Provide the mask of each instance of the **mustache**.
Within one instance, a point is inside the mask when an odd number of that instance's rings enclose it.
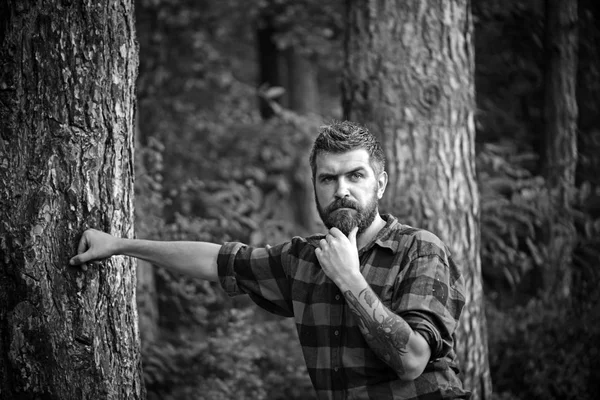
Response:
[[[334,211],[340,208],[349,208],[357,210],[359,209],[359,205],[355,202],[346,198],[342,198],[335,201],[327,207],[326,207],[325,211],[329,213]]]

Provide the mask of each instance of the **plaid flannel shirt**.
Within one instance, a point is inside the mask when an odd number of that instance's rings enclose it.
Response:
[[[401,381],[394,371],[371,350],[358,327],[357,321],[337,286],[324,274],[314,253],[323,234],[306,238],[295,237],[290,241],[274,247],[256,248],[233,242],[223,244],[218,259],[218,268],[221,285],[229,295],[248,294],[256,304],[273,313],[288,317],[294,317],[308,372],[319,399],[432,399],[469,398],[469,392],[463,390],[455,360],[454,333],[464,302],[464,288],[461,275],[442,242],[432,233],[400,224],[394,216],[384,215],[386,223],[373,241],[359,251],[361,272],[385,306],[406,320],[412,328],[422,333],[432,348],[432,356],[423,374],[414,381]]]

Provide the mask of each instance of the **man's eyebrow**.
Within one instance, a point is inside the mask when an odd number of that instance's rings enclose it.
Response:
[[[361,166],[359,166],[345,173],[346,174],[352,174],[358,172],[364,172],[366,170],[365,167]]]
[[[343,175],[349,175],[358,172],[363,172],[367,169],[366,168],[362,166],[360,166],[338,174],[322,172],[316,176],[320,179],[327,178],[331,178]]]
[[[337,175],[330,173],[319,173],[317,176],[317,178],[321,179],[325,178],[329,178],[336,177]]]

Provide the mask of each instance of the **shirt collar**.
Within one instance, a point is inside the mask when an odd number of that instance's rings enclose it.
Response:
[[[387,248],[393,251],[397,251],[398,246],[398,242],[395,238],[394,232],[398,229],[399,223],[397,219],[393,216],[389,214],[382,214],[381,217],[386,223],[383,228],[379,231],[374,239],[359,251],[360,254],[370,250],[374,245],[378,245],[378,246],[383,248]]]

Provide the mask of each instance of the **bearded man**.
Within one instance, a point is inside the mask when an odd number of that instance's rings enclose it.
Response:
[[[327,234],[295,238],[273,247],[256,248],[232,241],[221,245],[203,242],[164,242],[117,238],[95,230],[84,231],[76,256],[71,259],[73,266],[119,254],[140,258],[154,264],[198,278],[218,282],[229,295],[247,294],[259,306],[275,314],[294,318],[309,375],[319,399],[449,399],[470,397],[458,376],[454,335],[465,300],[463,280],[445,245],[432,233],[401,224],[394,216],[379,214],[378,202],[383,196],[388,181],[383,150],[376,138],[360,125],[346,121],[321,127],[310,156],[315,196],[319,214],[328,230]]]

